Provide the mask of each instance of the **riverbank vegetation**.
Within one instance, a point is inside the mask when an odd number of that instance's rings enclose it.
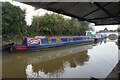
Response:
[[[88,25],[90,24],[88,22],[80,21],[79,20],[74,18],[68,19],[64,18],[64,16],[59,14],[53,13],[50,14],[46,13],[45,15],[41,16],[35,16],[34,15],[33,20],[31,25],[27,25],[26,20],[25,22],[26,11],[21,9],[19,6],[15,6],[8,2],[3,2],[2,7],[2,32],[3,40],[8,40],[16,38],[19,39],[24,36],[32,36],[30,37],[35,36],[70,36],[85,35],[85,31],[90,29]]]
[[[61,15],[53,13],[51,14],[46,13],[45,15],[41,16],[35,16],[33,17],[33,21],[31,26],[28,26],[28,34],[29,36],[38,35],[44,35],[57,36],[61,36],[66,35],[64,36],[79,35],[84,35],[86,30],[88,30],[88,24],[87,22],[79,21],[78,20],[74,18],[70,19],[66,19]]]

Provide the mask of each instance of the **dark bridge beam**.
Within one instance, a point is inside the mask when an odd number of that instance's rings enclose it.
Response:
[[[94,4],[97,6],[107,14],[112,17],[113,17],[113,14],[109,13],[105,8],[101,6],[96,2]],[[117,22],[120,22],[120,21],[116,19]]]
[[[89,13],[83,16],[84,17],[85,17],[99,10],[100,8],[95,9],[97,10],[92,11]],[[101,7],[103,7],[108,6],[106,5],[112,4],[110,3],[112,2],[108,3],[105,5]]]
[[[97,2],[93,3],[97,6],[107,14],[110,16],[114,16],[110,13],[105,9],[103,8],[105,7],[100,6]]]
[[[106,17],[96,18],[92,18],[88,20],[96,20],[105,19],[114,18],[118,18],[116,17],[120,18],[120,16],[109,16],[111,17]]]

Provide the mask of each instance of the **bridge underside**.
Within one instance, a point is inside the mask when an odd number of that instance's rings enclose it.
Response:
[[[111,25],[120,24],[120,2],[93,2],[95,3],[87,2],[23,2],[23,3],[31,5],[37,8],[37,9],[41,8],[52,11],[58,13],[73,17],[78,19],[81,20],[91,22],[96,24],[94,25]]]

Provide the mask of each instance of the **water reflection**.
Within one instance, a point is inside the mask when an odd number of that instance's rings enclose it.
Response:
[[[92,45],[87,45],[85,46],[80,46],[68,48],[62,49],[55,51],[57,50],[48,51],[50,52],[40,51],[38,54],[38,52],[23,54],[4,55],[3,58],[3,77],[6,78],[24,78],[28,77],[28,78],[45,77],[62,77],[63,73],[65,73],[65,69],[68,68],[75,68],[75,67],[84,65],[89,59],[89,55],[87,55],[87,49],[93,48],[92,47]],[[33,56],[35,57],[32,57]]]
[[[29,69],[33,71],[35,71],[30,74],[27,75],[30,77],[32,77],[28,75],[30,75],[36,73],[34,72],[43,73],[49,76],[47,76],[48,77],[55,77],[53,76],[57,77],[61,77],[60,73],[61,74],[65,73],[64,72],[64,70],[66,67],[75,68],[77,66],[84,65],[86,61],[90,60],[89,59],[89,56],[87,55],[87,51],[81,51],[83,52],[79,52],[74,54],[73,53],[70,55],[63,56],[58,58],[51,59],[43,62],[32,64],[34,65],[31,64],[27,66],[26,73],[30,70]],[[42,77],[46,77],[46,76],[40,76]],[[59,75],[57,75],[58,73]]]
[[[118,61],[118,48],[116,44],[116,40],[112,40],[106,39],[104,42],[104,40],[101,42],[95,43],[93,47],[93,45],[88,45],[80,46],[82,45],[66,46],[48,49],[42,51],[38,51],[29,53],[23,53],[11,54],[3,55],[3,66],[2,64],[3,69],[2,73],[4,78],[57,78],[90,78],[90,76],[98,78],[105,78],[110,73],[117,63]]]
[[[107,39],[102,40],[104,41],[104,43],[108,42],[105,40]]]

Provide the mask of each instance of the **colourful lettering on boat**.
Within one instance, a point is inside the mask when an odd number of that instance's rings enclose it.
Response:
[[[39,38],[27,38],[29,47],[31,45],[40,45],[41,42]]]

